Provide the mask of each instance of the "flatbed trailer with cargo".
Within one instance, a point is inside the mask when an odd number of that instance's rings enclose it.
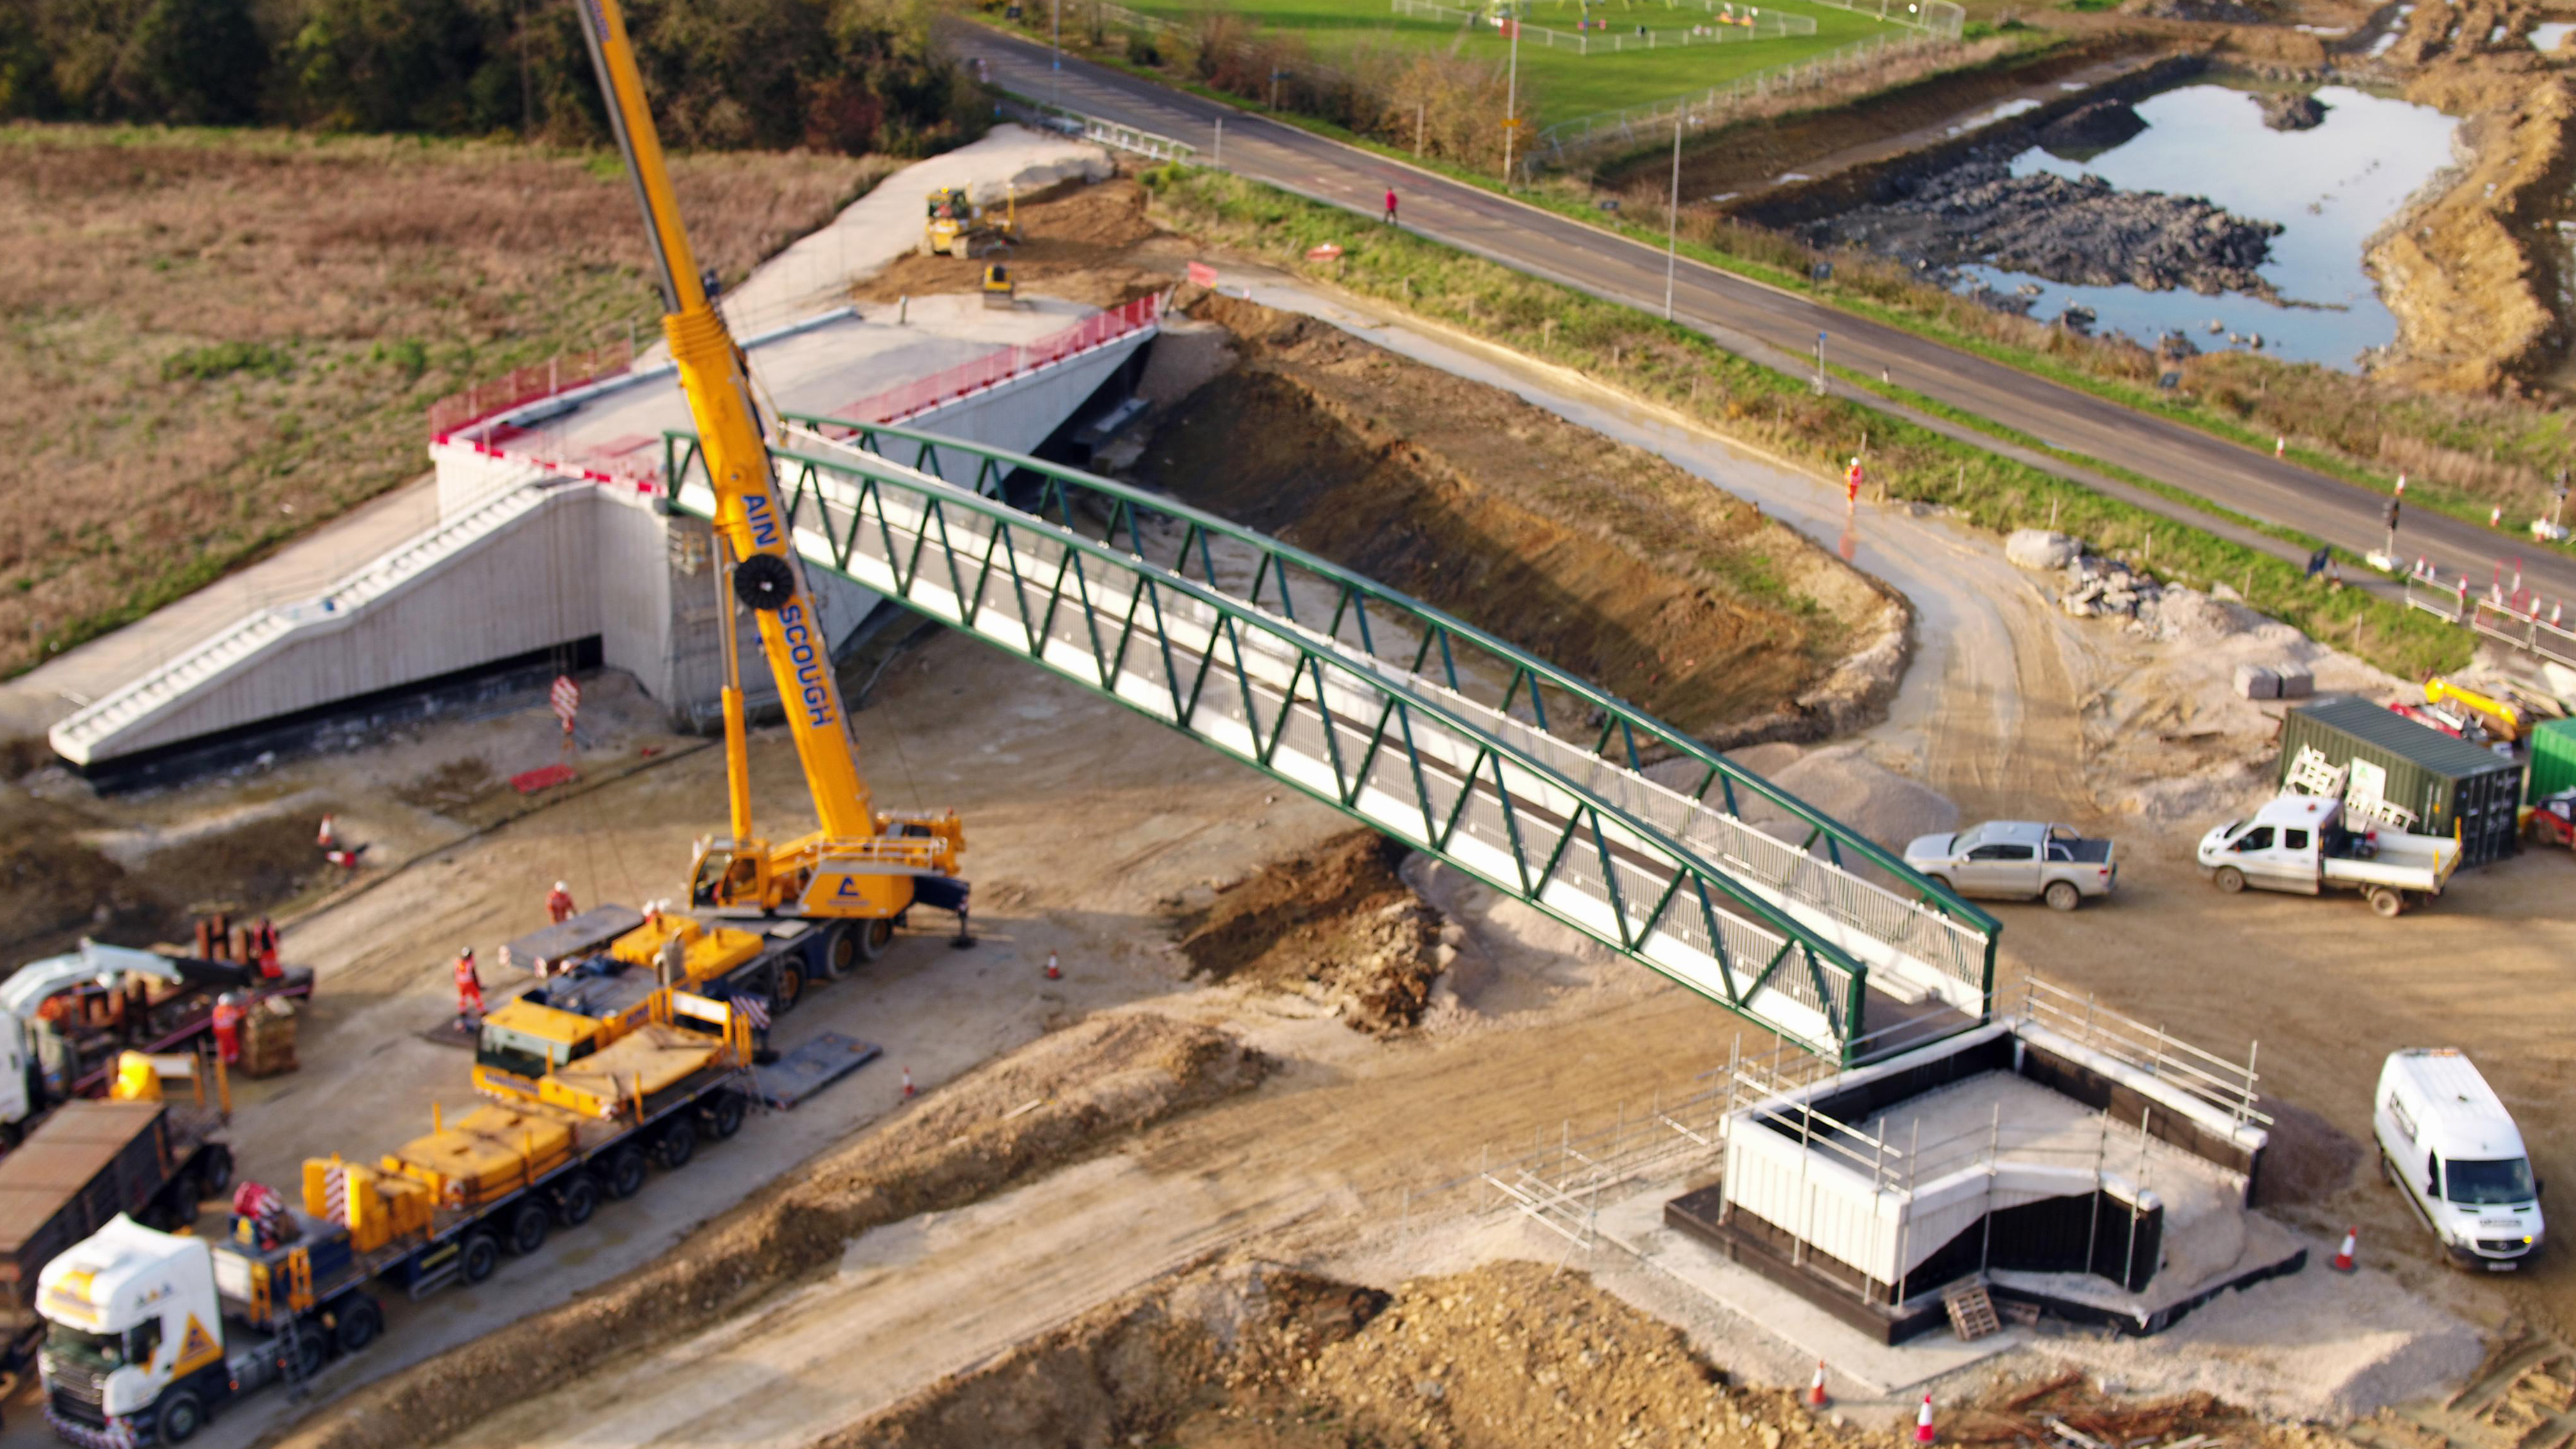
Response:
[[[378,1290],[422,1298],[449,1284],[483,1282],[510,1256],[536,1255],[556,1228],[580,1227],[603,1201],[631,1197],[645,1185],[650,1161],[672,1171],[693,1160],[701,1140],[733,1137],[755,1095],[749,1020],[720,1001],[668,989],[653,994],[649,1022],[537,1081],[533,1094],[478,1106],[369,1166],[335,1157],[305,1161],[300,1204],[234,1212],[223,1242],[160,1233],[124,1217],[57,1259],[46,1271],[37,1303],[49,1326],[42,1358],[48,1419],[61,1438],[88,1449],[186,1441],[231,1400],[282,1379],[299,1382],[320,1371],[333,1355],[365,1349],[385,1327]],[[172,1289],[158,1296],[130,1288],[147,1277]]]
[[[121,1214],[174,1229],[193,1220],[203,1199],[224,1192],[233,1174],[230,1147],[220,1139],[221,1115],[217,1108],[164,1101],[80,1099],[62,1105],[0,1164],[0,1322],[7,1336],[0,1360],[12,1373],[24,1367],[43,1337],[44,1323],[34,1301],[34,1288],[47,1264]]]

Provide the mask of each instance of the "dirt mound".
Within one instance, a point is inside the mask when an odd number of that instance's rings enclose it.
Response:
[[[75,797],[41,798],[14,784],[0,784],[0,960],[17,961],[68,948],[84,933],[122,944],[141,945],[187,938],[193,914],[221,909],[243,916],[273,912],[337,877],[314,846],[314,822],[330,805],[291,815],[249,812],[238,822],[164,845],[153,838],[157,832],[114,828]]]
[[[1682,1334],[1598,1290],[1584,1274],[1506,1261],[1455,1276],[1414,1280],[1387,1294],[1284,1269],[1240,1266],[1210,1271],[1097,1310],[971,1374],[955,1377],[824,1443],[832,1449],[863,1444],[929,1449],[1015,1443],[1092,1446],[1147,1442],[1187,1449],[1404,1444],[1436,1449],[1663,1444],[1774,1449],[1831,1442],[1836,1436],[1801,1411],[1786,1392],[1729,1389],[1720,1371],[1693,1353]]]
[[[688,1252],[624,1277],[576,1302],[520,1322],[381,1381],[347,1400],[327,1419],[283,1438],[288,1449],[383,1449],[443,1440],[486,1416],[653,1344],[708,1326],[776,1287],[835,1264],[849,1239],[874,1226],[971,1203],[1012,1183],[1089,1155],[1115,1138],[1257,1084],[1263,1060],[1222,1030],[1146,1014],[1098,1016],[1034,1043],[933,1093],[912,1113],[762,1192],[696,1236]]]
[[[1006,265],[1023,290],[1106,308],[1167,287],[1171,277],[1133,264],[1131,249],[1157,235],[1158,228],[1145,217],[1146,192],[1131,179],[1122,177],[1094,185],[1066,183],[1037,200],[1022,199],[1018,211],[1022,240],[972,261],[909,252],[853,289],[852,300],[861,304],[891,304],[901,297],[978,291],[983,267],[988,261]]]
[[[2472,392],[2490,392],[2536,377],[2557,361],[2564,347],[2565,329],[2551,305],[2557,238],[2553,225],[2576,172],[2576,91],[2563,76],[2521,73],[2525,58],[2473,54],[2436,67],[2409,85],[2407,100],[2471,114],[2454,143],[2465,161],[2445,171],[2376,235],[2365,255],[2400,329],[2390,376],[2401,382]],[[2449,24],[2451,7],[2418,7],[2409,41],[2424,23]],[[2486,22],[2474,11],[2460,18],[2463,33]]]
[[[1850,728],[1854,709],[1810,695],[1859,639],[1902,625],[1901,604],[1806,540],[1650,453],[1606,441],[1503,392],[1406,361],[1323,324],[1209,293],[1192,310],[1233,330],[1244,361],[1165,416],[1136,466],[1142,481],[1310,550],[1468,620],[1697,734],[1729,744]]]
[[[1206,905],[1176,912],[1180,947],[1197,976],[1296,991],[1330,1003],[1353,1029],[1381,1032],[1418,1024],[1441,966],[1437,956],[1441,916],[1397,874],[1406,847],[1372,831],[1357,829],[1227,886]]]

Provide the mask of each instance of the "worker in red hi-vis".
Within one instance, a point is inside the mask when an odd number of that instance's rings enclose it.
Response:
[[[576,913],[576,906],[565,882],[558,880],[546,898],[546,907],[551,921],[556,924],[564,922]]]
[[[234,1065],[240,1062],[241,1030],[247,1015],[247,998],[238,992],[225,992],[218,997],[212,1012],[212,1031],[220,1058],[226,1065]]]
[[[1391,225],[1398,221],[1398,197],[1391,184],[1385,193],[1383,223]]]
[[[459,1027],[471,1027],[477,1025],[484,1011],[484,1002],[473,950],[469,947],[461,950],[453,968],[457,997]]]
[[[1860,457],[1854,456],[1851,460],[1846,472],[1847,502],[1856,505],[1863,479],[1863,466]]]

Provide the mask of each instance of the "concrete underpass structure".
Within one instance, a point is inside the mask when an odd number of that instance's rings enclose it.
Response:
[[[364,728],[531,686],[555,674],[602,666],[629,673],[677,724],[699,728],[715,718],[721,678],[720,607],[708,524],[670,510],[665,435],[690,427],[686,405],[667,362],[543,392],[441,430],[428,447],[436,469],[437,521],[310,596],[257,609],[61,719],[49,733],[55,751],[94,779],[133,780],[294,744],[321,731]],[[994,309],[973,295],[945,295],[860,312],[842,307],[745,342],[764,406],[871,422],[914,422],[1012,452],[1032,452],[1091,408],[1118,402],[1159,329],[1161,298],[1148,296],[1109,312],[1042,296]],[[833,645],[845,644],[880,601],[874,592],[820,573],[810,581]],[[745,695],[755,710],[776,700],[747,615]]]

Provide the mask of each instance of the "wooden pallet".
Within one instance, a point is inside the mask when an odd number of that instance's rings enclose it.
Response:
[[[2001,1331],[2001,1325],[1992,1298],[1985,1284],[1976,1283],[1944,1292],[1943,1303],[1955,1333],[1961,1341],[1972,1341]]]

